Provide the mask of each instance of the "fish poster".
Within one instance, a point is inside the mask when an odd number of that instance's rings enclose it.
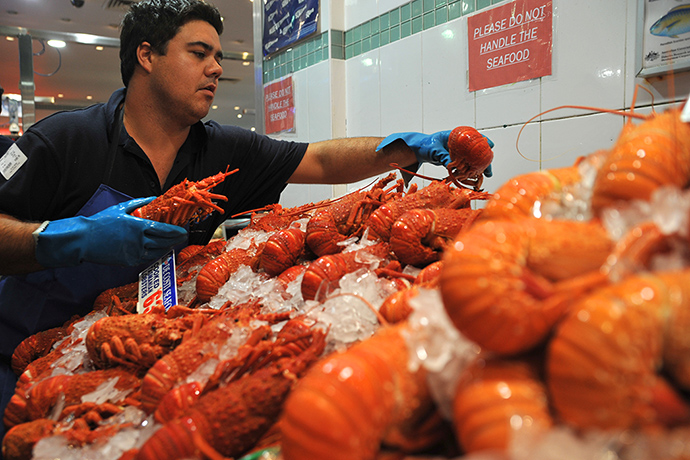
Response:
[[[642,28],[643,49],[640,76],[651,76],[687,68],[690,64],[690,0],[644,0],[644,6]]]

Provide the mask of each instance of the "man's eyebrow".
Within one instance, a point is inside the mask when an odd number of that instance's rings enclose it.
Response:
[[[214,47],[209,44],[205,42],[201,41],[195,41],[197,42],[192,42],[188,43],[188,46],[200,46],[203,48],[208,52],[213,51]],[[221,60],[223,59],[223,54],[221,50],[218,50],[215,54],[216,59],[220,61]]]

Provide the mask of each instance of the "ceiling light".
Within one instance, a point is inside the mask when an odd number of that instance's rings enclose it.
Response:
[[[98,51],[102,51],[104,48],[104,47],[99,45],[98,47],[97,45],[95,49]]]
[[[56,96],[59,98],[63,98],[64,96],[64,94],[60,93]]]
[[[234,108],[235,110],[239,110],[241,108],[239,106],[235,106]]]
[[[8,41],[14,41],[15,38],[12,36],[7,36],[6,39]]]
[[[242,114],[240,113],[241,114],[237,114],[237,118],[242,118]]]
[[[249,61],[243,61],[243,66],[248,66],[252,63]]]
[[[210,108],[214,110],[218,109],[218,106],[217,105],[214,105]]]
[[[50,46],[56,48],[64,48],[66,45],[65,41],[52,39],[53,40],[48,40],[47,43]]]
[[[91,100],[94,98],[90,95],[87,95],[86,98],[87,100]]]

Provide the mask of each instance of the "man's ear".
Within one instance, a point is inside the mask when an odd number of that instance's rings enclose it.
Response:
[[[149,42],[143,41],[137,48],[137,58],[138,62],[146,72],[151,72],[153,54],[154,54],[151,46]]]

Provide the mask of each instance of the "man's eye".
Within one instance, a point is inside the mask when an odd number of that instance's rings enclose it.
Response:
[[[203,58],[207,55],[203,52],[194,52],[195,55],[200,58]]]

